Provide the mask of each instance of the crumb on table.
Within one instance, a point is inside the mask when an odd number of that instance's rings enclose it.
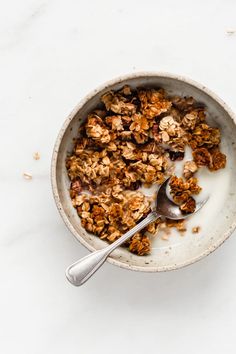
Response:
[[[28,180],[31,180],[32,178],[32,174],[28,173],[29,172],[24,172],[23,175],[24,178]]]
[[[40,159],[40,155],[39,152],[35,152],[33,155],[33,157],[35,160],[39,160]]]
[[[192,228],[192,233],[199,233],[200,229],[200,226],[196,226]]]

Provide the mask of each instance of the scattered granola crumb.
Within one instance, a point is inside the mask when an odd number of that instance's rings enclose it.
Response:
[[[184,219],[176,220],[166,219],[166,226],[170,228],[174,227],[180,232],[184,232],[188,229],[186,229],[185,221]]]
[[[192,233],[199,233],[200,229],[200,226],[197,226],[192,228]]]
[[[35,152],[33,155],[33,157],[35,160],[39,160],[40,159],[40,155],[39,152]]]
[[[32,175],[30,173],[24,172],[23,175],[24,178],[28,180],[31,180],[32,179]]]

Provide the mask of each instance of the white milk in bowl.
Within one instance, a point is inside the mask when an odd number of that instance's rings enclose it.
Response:
[[[159,231],[156,235],[150,236],[152,245],[151,250],[152,253],[158,253],[158,250],[163,249],[169,250],[179,246],[185,243],[192,243],[193,239],[197,237],[199,241],[206,233],[210,231],[211,226],[219,214],[225,202],[227,193],[229,191],[230,181],[230,159],[227,159],[227,163],[225,168],[218,171],[211,172],[205,167],[199,168],[198,172],[194,175],[198,178],[198,183],[202,190],[199,195],[195,196],[196,202],[201,201],[208,197],[209,198],[205,205],[195,214],[188,217],[185,222],[187,231],[183,233],[181,233],[174,228],[170,228],[170,235],[167,237],[163,237],[163,233]],[[186,148],[185,153],[185,158],[181,161],[175,161],[175,170],[174,174],[178,176],[182,176],[184,163],[185,161],[192,160],[192,151],[190,148]],[[155,185],[150,188],[142,188],[142,191],[148,196],[152,195],[156,192],[157,188]],[[221,150],[227,156],[228,151],[226,142],[222,137]],[[200,231],[197,233],[192,233],[192,228],[198,226],[200,227]]]

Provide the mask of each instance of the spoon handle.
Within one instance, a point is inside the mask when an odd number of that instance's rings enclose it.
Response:
[[[141,230],[150,223],[156,220],[160,216],[153,210],[147,217],[126,233],[110,245],[100,250],[93,252],[74,263],[66,269],[66,276],[69,281],[75,286],[79,286],[86,282],[101,266],[105,261],[111,252],[115,250],[115,249],[122,244],[137,232]]]

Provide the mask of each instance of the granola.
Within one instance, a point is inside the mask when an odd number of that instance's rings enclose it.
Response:
[[[75,142],[72,154],[67,158],[66,163],[69,178],[71,182],[70,193],[72,203],[81,219],[81,224],[87,231],[96,235],[102,239],[113,242],[143,219],[151,210],[152,198],[144,195],[139,188],[143,186],[161,185],[168,176],[173,175],[175,161],[184,159],[186,145],[192,148],[193,160],[185,161],[182,177],[172,176],[170,183],[170,192],[174,202],[178,204],[183,214],[191,213],[195,210],[196,204],[194,196],[200,193],[201,189],[195,174],[201,167],[205,166],[211,171],[215,171],[226,166],[226,156],[219,150],[220,140],[220,133],[219,128],[208,126],[205,108],[191,97],[171,97],[162,89],[132,89],[128,86],[124,86],[120,91],[108,91],[102,95],[100,108],[89,113],[87,118],[79,130],[79,134]],[[149,253],[151,248],[150,235],[154,235],[161,231],[167,237],[171,228],[175,228],[180,232],[186,231],[185,220],[176,221],[159,219],[132,237],[125,245],[132,252],[141,256]]]
[[[195,233],[199,233],[201,228],[199,227],[201,226],[196,226],[192,228],[192,233],[197,234]]]

